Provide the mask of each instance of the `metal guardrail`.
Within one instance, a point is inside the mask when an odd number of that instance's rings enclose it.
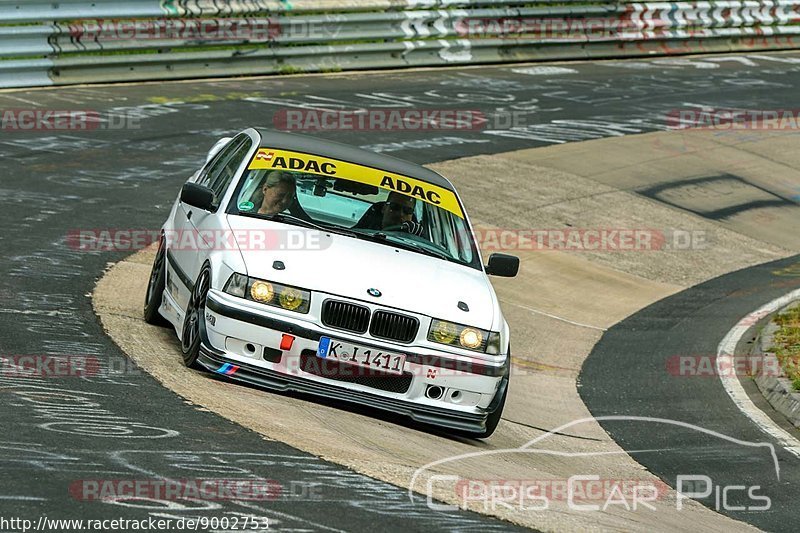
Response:
[[[77,0],[15,2],[0,0],[0,87],[11,87],[341,70],[589,58],[635,57],[644,55],[796,48],[800,40],[800,0],[728,0],[712,2],[607,2],[587,0],[542,1],[534,4],[510,0],[288,0],[134,0],[126,2]]]

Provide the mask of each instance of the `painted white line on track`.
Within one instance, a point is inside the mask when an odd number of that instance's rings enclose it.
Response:
[[[544,312],[522,304],[518,304],[513,302],[501,300],[501,303],[515,306],[535,314],[546,316],[553,319],[577,326],[605,332],[608,329],[588,324],[586,324],[574,321],[552,314]]]
[[[60,311],[29,310],[8,309],[4,308],[0,308],[0,314],[13,314],[32,315],[47,316],[51,317],[62,316],[67,316],[72,314],[72,313]]]
[[[792,435],[780,427],[765,413],[755,406],[746,393],[736,373],[729,372],[730,368],[735,368],[733,358],[736,346],[744,335],[757,321],[789,304],[792,300],[800,299],[800,288],[770,302],[741,319],[735,327],[731,329],[719,345],[717,350],[716,369],[722,384],[736,406],[764,432],[771,436],[785,449],[794,455],[800,458],[800,441]]]

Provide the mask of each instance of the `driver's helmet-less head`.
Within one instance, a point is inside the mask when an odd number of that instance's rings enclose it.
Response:
[[[382,209],[382,229],[400,226],[405,222],[411,222],[413,219],[416,202],[414,198],[395,192],[390,192]]]

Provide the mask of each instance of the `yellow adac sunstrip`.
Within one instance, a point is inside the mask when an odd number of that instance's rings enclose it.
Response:
[[[268,169],[306,172],[351,180],[393,191],[424,201],[442,208],[461,218],[464,216],[455,194],[448,190],[421,180],[343,161],[314,155],[278,149],[260,148],[247,168],[253,170]]]

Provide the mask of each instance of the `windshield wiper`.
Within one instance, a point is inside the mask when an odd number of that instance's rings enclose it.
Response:
[[[449,256],[442,252],[431,250],[427,248],[409,243],[395,241],[394,239],[390,242],[395,246],[420,253],[430,256],[450,261],[454,260]]]
[[[380,231],[371,234],[358,232],[358,236],[374,242],[378,242],[390,246],[401,248],[407,250],[416,252],[446,260],[451,261],[454,259],[442,252],[435,251],[418,245],[393,238],[385,233]]]

